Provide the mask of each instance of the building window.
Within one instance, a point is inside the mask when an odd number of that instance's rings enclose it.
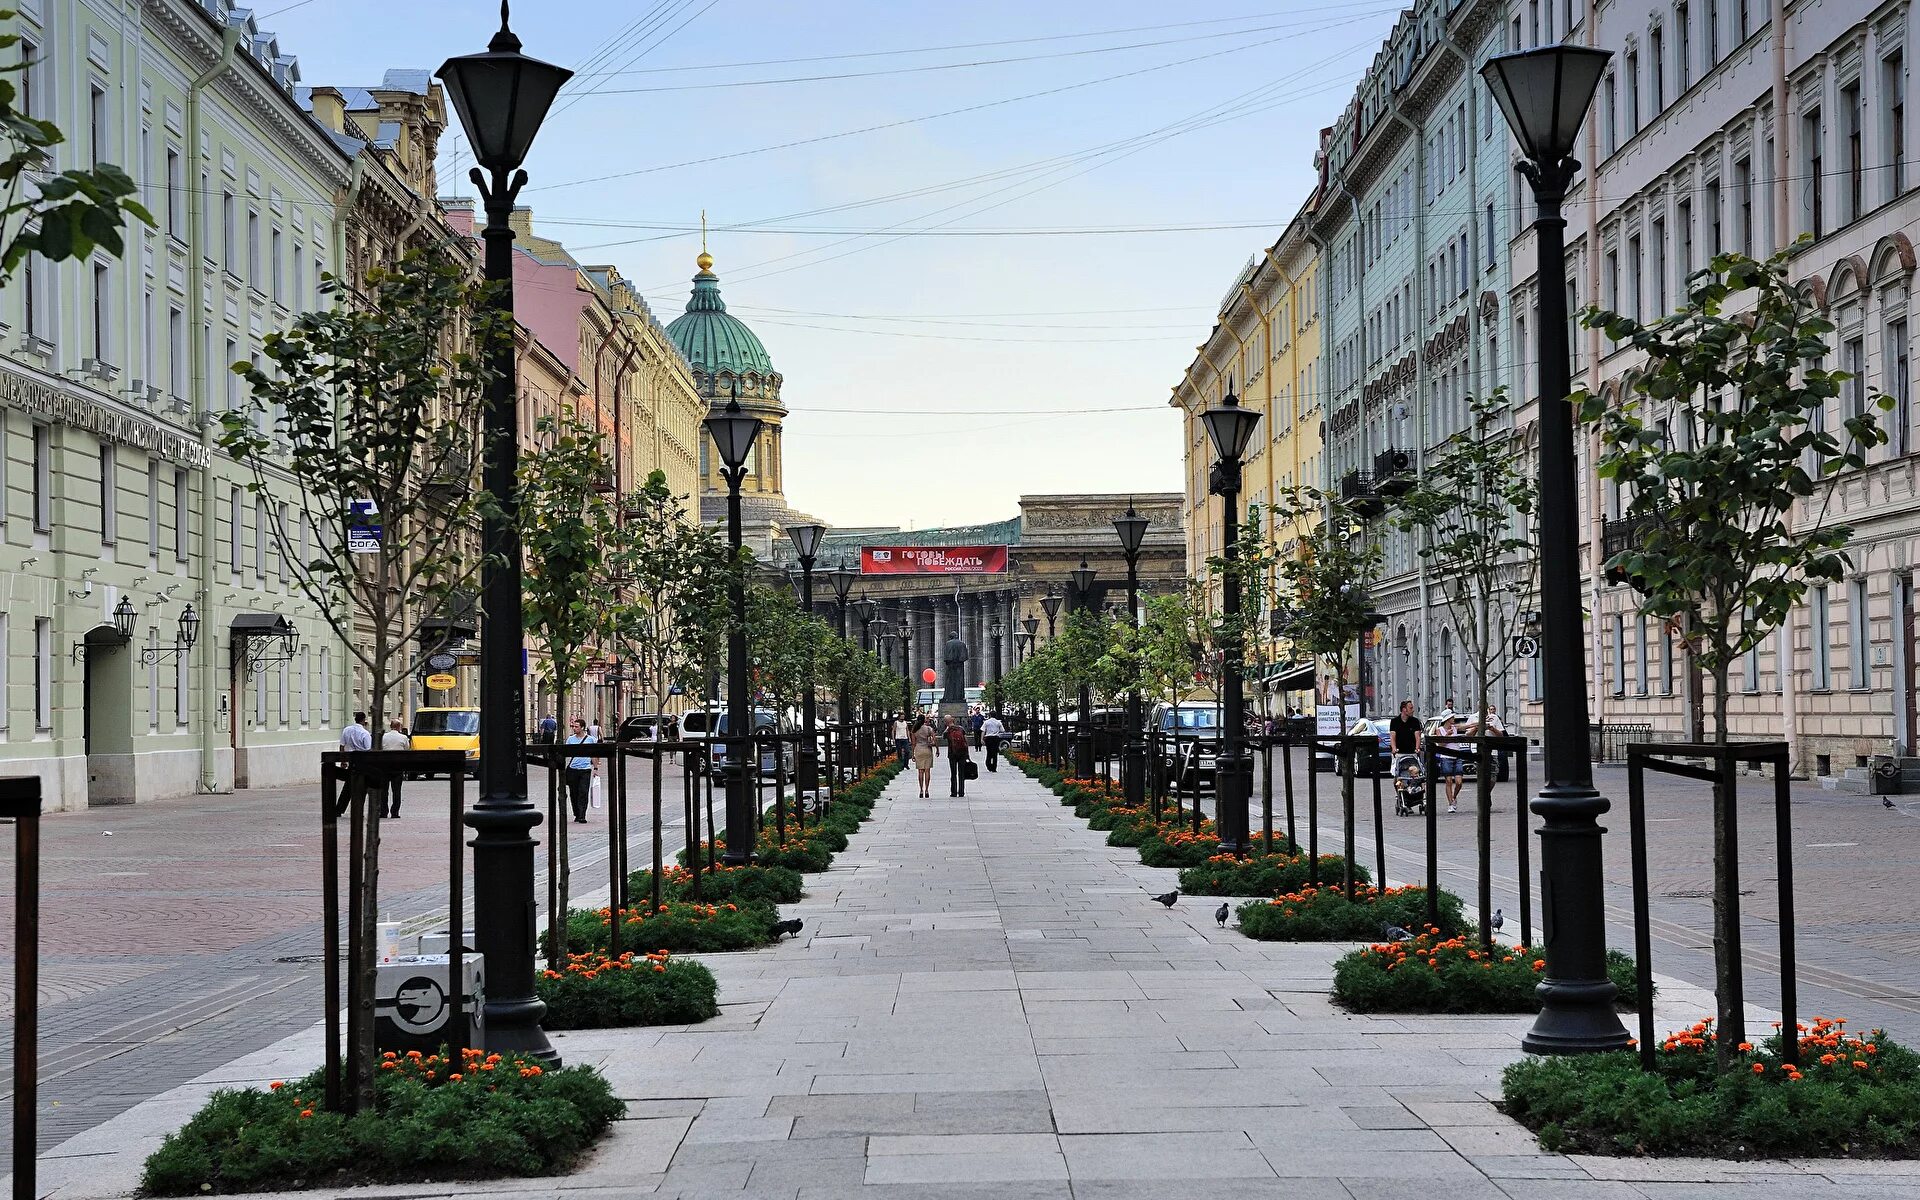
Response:
[[[223,265],[229,274],[237,274],[239,263],[239,233],[236,197],[230,192],[223,192],[221,201]]]
[[[183,311],[177,307],[170,307],[168,317],[169,387],[171,396],[176,399],[183,399],[187,387],[187,373],[189,369]]]
[[[270,233],[270,262],[269,266],[271,285],[271,296],[275,303],[282,303],[284,299],[283,234],[277,227]]]
[[[1902,53],[1897,52],[1883,59],[1882,67],[1885,126],[1884,132],[1887,144],[1888,174],[1888,200],[1899,197],[1905,192],[1904,58]]]
[[[249,210],[247,217],[247,283],[256,290],[261,290],[264,280],[263,266],[261,258],[260,218],[257,212]]]
[[[1639,236],[1629,238],[1627,250],[1627,314],[1637,322],[1642,318],[1641,302],[1642,244]]]
[[[254,509],[254,570],[257,578],[264,579],[267,574],[267,566],[269,534],[268,506],[264,497],[256,497]]]
[[[1617,697],[1624,696],[1625,692],[1624,667],[1625,657],[1625,632],[1624,617],[1617,614],[1612,617],[1612,654],[1610,676],[1612,694]]]
[[[244,528],[244,508],[242,498],[242,489],[236,485],[230,489],[229,500],[229,567],[232,574],[238,576],[243,570],[243,558],[242,547]]]
[[[157,560],[159,550],[161,529],[160,516],[160,496],[161,486],[159,460],[149,458],[148,468],[146,524],[147,541],[151,556]]]
[[[112,360],[109,352],[111,299],[108,266],[103,263],[93,263],[92,268],[92,352],[95,359],[103,364]]]
[[[52,525],[52,466],[51,427],[36,423],[33,428],[33,523],[37,532],[50,532]]]
[[[1742,660],[1742,674],[1743,690],[1749,693],[1758,693],[1760,685],[1760,657],[1759,646],[1757,642],[1744,653]],[[1784,663],[1776,664],[1778,669],[1784,669]],[[1752,614],[1749,609],[1749,621]]]
[[[1754,250],[1754,195],[1751,160],[1743,157],[1734,164],[1735,211],[1736,235],[1739,253],[1752,257]]]
[[[1828,589],[1824,584],[1812,589],[1810,607],[1810,631],[1812,651],[1812,690],[1825,691],[1831,689],[1831,636]]]
[[[184,238],[184,210],[185,206],[183,162],[181,152],[170,145],[165,154],[166,207],[167,233],[174,238]]]
[[[1682,293],[1685,293],[1684,280],[1691,275],[1693,268],[1693,219],[1692,202],[1684,199],[1676,205],[1677,247],[1677,261],[1683,284]]]
[[[101,84],[90,84],[88,117],[89,139],[89,149],[92,164],[97,166],[108,161],[111,157],[107,143],[109,135],[109,118],[107,92]]]
[[[53,724],[52,698],[53,637],[52,622],[49,618],[37,617],[34,623],[34,703],[36,731],[51,732]]]
[[[1662,622],[1662,688],[1663,694],[1670,696],[1674,693],[1676,668],[1675,645],[1671,625]]]
[[[1849,685],[1855,690],[1867,690],[1872,686],[1869,666],[1869,641],[1870,635],[1868,581],[1864,578],[1854,578],[1849,584]]]
[[[237,361],[239,353],[238,344],[229,338],[224,343],[224,357],[218,369],[225,381],[226,395],[226,409],[230,412],[239,412],[241,405],[241,377],[230,370],[231,365]]]
[[[1604,118],[1604,152],[1610,154],[1617,150],[1619,143],[1618,108],[1617,83],[1615,75],[1610,72],[1605,76],[1604,85],[1603,114]]]
[[[190,683],[190,654],[179,654],[176,658],[175,682],[174,686],[175,700],[175,720],[177,728],[185,728],[189,723]]]
[[[1801,119],[1803,156],[1802,173],[1804,177],[1803,193],[1806,198],[1803,204],[1803,215],[1810,231],[1816,239],[1825,233],[1823,195],[1823,127],[1819,108],[1808,109]]]
[[[1912,421],[1908,324],[1905,319],[1896,319],[1887,324],[1886,373],[1885,388],[1895,404],[1890,419],[1888,454],[1901,457],[1910,451],[1910,426]]]
[[[1642,614],[1637,618],[1635,656],[1635,690],[1637,695],[1646,696],[1649,692],[1649,630],[1646,616]]]
[[[1856,80],[1840,89],[1840,116],[1842,127],[1845,180],[1843,187],[1844,210],[1842,216],[1842,224],[1856,219],[1863,213],[1863,179],[1864,167],[1863,144],[1863,118],[1860,83]]]
[[[103,544],[113,544],[117,539],[118,514],[117,510],[118,496],[115,450],[111,444],[103,444],[99,452],[99,467],[100,479],[99,500],[101,516],[101,540]]]
[[[187,469],[177,467],[174,472],[173,487],[174,552],[177,562],[185,563],[189,556],[189,479]]]
[[[1705,62],[1705,70],[1710,71],[1720,60],[1719,25],[1719,0],[1705,0],[1704,26],[1706,55]]]
[[[1650,114],[1656,118],[1664,109],[1665,103],[1664,76],[1664,48],[1663,31],[1656,27],[1650,34],[1649,54],[1651,67],[1651,96],[1652,102]]]
[[[1685,2],[1675,6],[1675,47],[1678,89],[1683,94],[1691,84],[1691,53],[1689,10]]]
[[[1649,276],[1652,284],[1651,313],[1656,319],[1667,314],[1667,242],[1666,225],[1664,219],[1656,219],[1650,224],[1651,242],[1651,258],[1649,266]]]
[[[1627,136],[1631,138],[1637,134],[1641,126],[1639,94],[1639,61],[1637,53],[1629,52],[1626,57],[1626,74]]]

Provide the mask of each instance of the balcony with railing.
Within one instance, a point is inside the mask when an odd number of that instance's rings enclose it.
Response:
[[[1341,479],[1340,488],[1341,499],[1353,513],[1365,519],[1370,519],[1383,515],[1387,506],[1376,487],[1371,474],[1356,470],[1347,472]]]
[[[1610,586],[1628,583],[1638,589],[1641,585],[1641,578],[1616,567],[1607,567],[1603,565],[1641,542],[1653,523],[1652,517],[1640,515],[1607,520],[1603,522],[1601,551],[1604,577]]]
[[[1402,496],[1412,490],[1416,481],[1413,456],[1409,451],[1398,449],[1386,449],[1375,455],[1372,475],[1375,490],[1379,495],[1392,498]]]

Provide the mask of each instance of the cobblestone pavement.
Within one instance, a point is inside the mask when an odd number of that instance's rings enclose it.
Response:
[[[1800,1012],[1845,1017],[1855,1026],[1881,1026],[1910,1043],[1920,1043],[1920,913],[1912,899],[1920,892],[1920,801],[1908,796],[1889,810],[1879,797],[1850,795],[1798,782],[1792,785],[1794,900]],[[1654,969],[1705,986],[1713,981],[1709,785],[1649,775],[1646,787]],[[1743,776],[1738,797],[1743,946],[1748,1001],[1773,1006],[1779,1003],[1779,904],[1772,781]],[[1603,819],[1610,945],[1632,951],[1631,859],[1627,835],[1626,770],[1606,765],[1596,767],[1596,786],[1614,805]],[[1493,822],[1494,904],[1502,908],[1510,937],[1519,931],[1515,778],[1495,788]],[[1473,786],[1469,780],[1461,794],[1458,814],[1437,816],[1442,886],[1472,901],[1475,896]],[[1383,781],[1383,822],[1391,878],[1416,883],[1425,875],[1425,822],[1393,815],[1390,781]],[[1319,776],[1322,853],[1339,851],[1339,780],[1325,772]],[[1361,862],[1373,864],[1372,780],[1358,780]],[[1294,767],[1296,817],[1303,842],[1307,790],[1304,763],[1296,753]],[[1284,832],[1284,790],[1277,750],[1273,783],[1276,831]],[[1257,832],[1261,818],[1261,785],[1256,775],[1251,819]],[[1529,792],[1541,787],[1541,763],[1529,763]],[[1538,839],[1529,851],[1538,874]],[[1538,937],[1537,879],[1533,912]]]
[[[40,1080],[40,1146],[50,1147],[217,1064],[306,1028],[323,1014],[320,844],[318,787],[201,796],[51,816],[42,825]],[[382,916],[422,927],[444,925],[448,826],[445,783],[409,783],[400,819],[382,824]],[[607,888],[605,813],[596,810],[586,826],[570,825],[573,890],[583,896]],[[637,870],[651,852],[650,763],[629,765],[629,863]],[[678,767],[667,772],[665,838],[668,854],[683,845]],[[10,961],[15,894],[9,866],[0,916],[0,961]],[[0,1024],[0,1100],[11,1104],[11,1024]],[[14,1001],[10,971],[0,1001],[8,1018]],[[545,847],[536,852],[543,912]],[[532,791],[544,806],[544,776],[535,771]],[[10,1146],[10,1129],[0,1129],[0,1155]]]
[[[1529,1017],[1365,1017],[1336,1009],[1326,993],[1339,946],[1256,943],[1213,923],[1213,900],[1150,903],[1174,873],[1140,866],[1134,850],[1109,847],[1036,785],[1010,771],[983,777],[964,800],[918,800],[902,776],[830,872],[809,877],[803,938],[749,953],[702,956],[721,980],[722,1015],[698,1026],[576,1032],[555,1039],[567,1062],[597,1065],[628,1104],[627,1115],[577,1173],[565,1178],[375,1189],[367,1194],[423,1200],[479,1194],[527,1200],[737,1196],[747,1200],[1220,1200],[1266,1196],[1292,1200],[1832,1200],[1920,1195],[1920,1163],[1898,1162],[1635,1160],[1551,1154],[1489,1104],[1502,1066],[1516,1058]],[[305,1034],[167,1094],[55,1150],[42,1177],[54,1200],[126,1196],[143,1154],[220,1082],[254,1083],[306,1070],[318,1045]],[[1701,1003],[1695,990],[1663,980],[1664,1021]]]

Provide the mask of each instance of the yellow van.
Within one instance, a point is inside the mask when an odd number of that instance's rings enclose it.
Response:
[[[477,778],[479,763],[479,713],[477,708],[422,707],[416,710],[411,728],[411,748],[417,750],[463,750],[468,758],[467,775]]]

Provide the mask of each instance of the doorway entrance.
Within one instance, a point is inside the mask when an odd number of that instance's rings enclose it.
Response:
[[[1899,615],[1896,652],[1900,657],[1901,695],[1899,701],[1899,753],[1906,757],[1920,754],[1920,679],[1915,678],[1919,655],[1916,651],[1915,587],[1913,574],[1902,574],[1896,581]]]
[[[88,806],[128,804],[135,800],[133,740],[133,654],[129,640],[110,624],[89,629],[84,639],[84,677],[83,733],[88,770]]]

